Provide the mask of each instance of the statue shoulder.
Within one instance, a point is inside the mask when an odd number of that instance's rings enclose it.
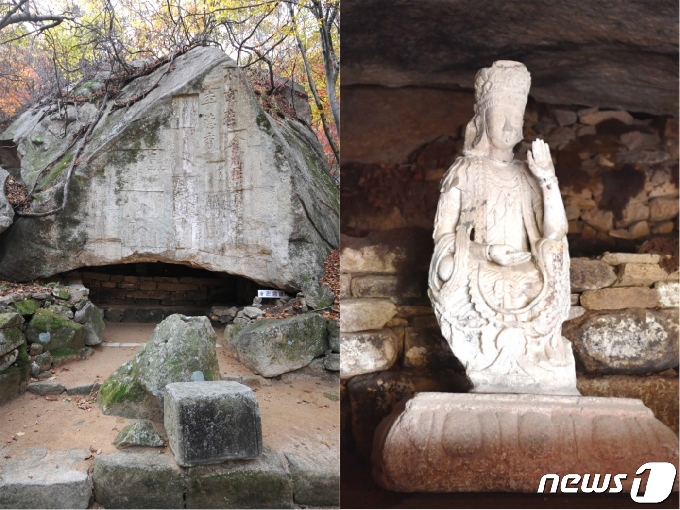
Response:
[[[471,181],[471,172],[476,162],[480,158],[468,156],[459,156],[445,174],[440,184],[440,193],[447,193],[451,188],[466,189]]]

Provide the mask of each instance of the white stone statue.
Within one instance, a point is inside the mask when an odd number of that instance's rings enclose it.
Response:
[[[548,144],[541,140],[534,141],[525,162],[514,160],[513,147],[523,139],[523,117],[530,85],[530,74],[522,63],[498,60],[492,67],[480,70],[475,79],[476,96],[475,115],[466,128],[464,156],[458,158],[443,178],[434,229],[435,248],[429,272],[429,295],[443,334],[454,353],[465,366],[474,393],[525,393],[577,395],[574,359],[570,342],[560,334],[570,306],[569,256],[566,236],[568,225]]]

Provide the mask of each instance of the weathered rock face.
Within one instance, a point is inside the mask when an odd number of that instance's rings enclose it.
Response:
[[[0,167],[0,232],[2,232],[8,228],[12,224],[14,216],[14,210],[7,200],[4,190],[5,181],[10,174],[4,169]]]
[[[315,286],[328,253],[339,242],[339,192],[328,175],[320,144],[311,131],[297,121],[274,121],[262,109],[234,61],[216,48],[199,48],[177,58],[172,69],[144,99],[112,112],[110,106],[95,130],[72,177],[68,204],[64,212],[47,218],[19,218],[7,232],[0,247],[0,276],[13,280],[27,280],[81,267],[134,262],[177,262],[238,275],[289,291]],[[46,210],[61,200],[61,188],[72,157],[71,152],[43,176],[39,171],[64,149],[72,134],[95,116],[95,105],[84,105],[63,139],[51,135],[52,121],[46,107],[37,113],[27,112],[0,137],[15,140],[22,158],[21,179],[30,187],[39,180],[33,210]],[[136,79],[124,91],[122,101],[131,99],[158,81],[167,68],[167,64],[148,76]]]
[[[563,324],[562,334],[572,342],[575,355],[587,373],[608,374],[641,374],[649,372],[658,372],[678,365],[678,309],[656,310],[633,308],[626,310],[607,312],[591,312]]]
[[[38,309],[27,326],[26,333],[27,341],[30,343],[40,342],[43,346],[45,350],[54,351],[60,349],[68,349],[77,350],[81,349],[85,346],[84,335],[84,329],[82,325],[75,323],[64,317],[46,309]]]
[[[328,336],[326,319],[315,313],[284,319],[267,319],[247,325],[230,340],[235,349],[239,361],[256,373],[266,377],[272,377],[305,367],[315,358],[323,354],[328,348]]]
[[[531,30],[523,13],[536,11],[535,1],[523,0],[503,4],[501,9],[494,0],[403,1],[397,4],[384,0],[348,0],[343,5],[343,86],[357,84],[377,84],[389,86],[427,85],[472,87],[476,70],[497,59],[520,60],[532,71],[532,94],[537,100],[554,103],[612,107],[661,114],[677,115],[677,29],[678,5],[660,0],[607,0],[596,2],[542,2],[539,15],[531,20]],[[645,20],[644,27],[640,27],[640,18]]]
[[[188,317],[175,313],[156,327],[148,343],[143,346],[134,359],[122,365],[103,383],[98,400],[104,414],[111,414],[135,418],[161,420],[164,391],[166,384],[174,382],[189,382],[193,373],[197,371],[202,372],[206,381],[220,380],[220,374],[215,348],[216,344],[216,336],[207,317]]]

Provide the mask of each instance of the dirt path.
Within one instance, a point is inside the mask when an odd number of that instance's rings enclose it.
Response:
[[[118,451],[111,443],[120,429],[136,420],[103,415],[96,404],[88,411],[77,408],[77,400],[84,397],[61,395],[54,402],[28,392],[0,407],[0,456],[17,455],[26,447],[46,447],[52,449],[81,448],[101,450],[101,454],[114,453]],[[326,397],[323,393],[339,395],[339,379],[309,379],[293,378],[289,384],[272,379],[271,384],[256,391],[262,419],[263,442],[278,451],[313,452],[339,455],[339,404]],[[134,357],[140,347],[107,347],[105,343],[143,343],[150,337],[155,324],[118,324],[106,323],[103,345],[94,348],[95,352],[90,358],[57,368],[54,379],[68,388],[104,380],[124,362]],[[249,370],[228,354],[224,348],[218,347],[217,351],[221,374],[237,375],[252,374]],[[223,343],[223,328],[216,328],[219,344]],[[164,437],[165,432],[161,423],[154,423],[156,430]]]

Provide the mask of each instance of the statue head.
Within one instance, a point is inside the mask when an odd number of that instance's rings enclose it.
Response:
[[[530,74],[522,63],[511,61],[497,61],[489,68],[483,68],[477,73],[475,81],[475,115],[466,127],[464,153],[468,156],[486,156],[491,145],[502,150],[510,150],[523,138],[522,133],[523,118],[530,86]]]

